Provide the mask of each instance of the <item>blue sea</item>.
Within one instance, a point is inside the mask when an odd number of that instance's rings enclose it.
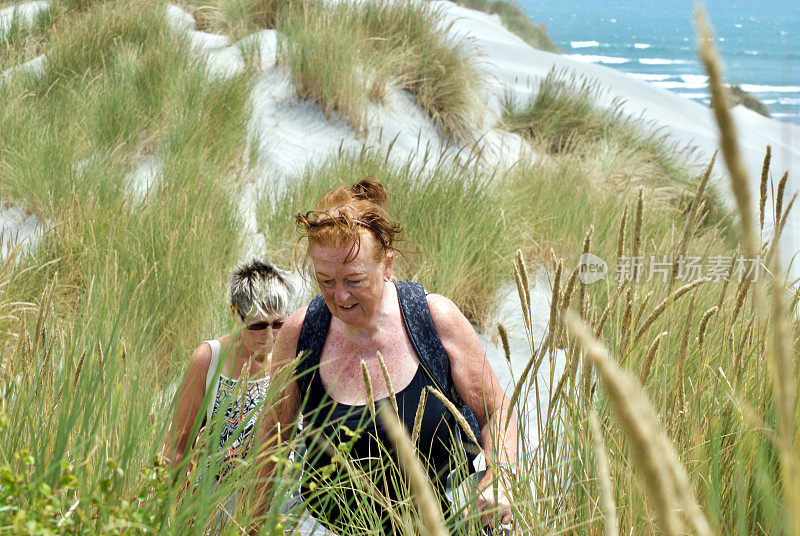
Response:
[[[685,0],[571,0],[563,1],[517,0],[530,18],[547,25],[549,35],[565,54],[581,61],[603,64],[691,99],[708,104],[709,96],[705,75],[697,54],[697,41],[693,20],[694,1]],[[725,63],[726,79],[758,97],[769,108],[773,118],[800,124],[800,0],[707,0],[704,4]]]

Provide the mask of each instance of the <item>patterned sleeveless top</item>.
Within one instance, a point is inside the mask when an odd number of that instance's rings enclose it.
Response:
[[[217,387],[212,416],[216,416],[222,408],[225,413],[220,436],[217,445],[217,452],[225,451],[224,456],[217,478],[221,479],[225,477],[235,465],[236,461],[245,457],[253,442],[253,432],[265,400],[269,383],[269,376],[248,381],[246,388],[240,386],[240,380],[232,379],[220,374]],[[210,458],[205,466],[206,471],[211,464]],[[240,432],[234,437],[237,431]]]

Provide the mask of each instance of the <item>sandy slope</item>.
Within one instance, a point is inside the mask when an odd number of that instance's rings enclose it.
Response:
[[[607,103],[616,96],[625,100],[624,111],[633,116],[640,116],[667,130],[675,140],[695,146],[708,158],[718,146],[718,134],[711,110],[700,104],[605,66],[585,63],[566,57],[534,49],[504,29],[496,17],[460,7],[446,1],[432,2],[445,12],[446,21],[453,24],[453,32],[471,39],[482,53],[482,62],[498,93],[507,87],[525,96],[550,69],[565,69],[597,81],[607,92]],[[733,111],[736,120],[741,148],[749,173],[753,194],[757,194],[761,168],[766,145],[771,145],[773,152],[773,173],[776,183],[785,170],[790,171],[786,194],[787,199],[800,189],[797,173],[800,168],[800,126],[784,123],[761,116],[741,106],[736,106]],[[800,211],[795,211],[790,217],[781,243],[783,261],[786,266],[800,247]],[[800,267],[793,267],[792,277],[800,277]],[[765,217],[771,227],[772,213]]]

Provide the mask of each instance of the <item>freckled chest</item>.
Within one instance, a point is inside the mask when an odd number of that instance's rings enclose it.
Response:
[[[332,320],[326,341],[320,357],[320,378],[325,389],[334,400],[349,405],[364,405],[367,400],[360,361],[365,361],[371,379],[374,400],[378,400],[389,395],[377,355],[380,351],[387,368],[393,389],[396,393],[405,388],[412,380],[417,370],[418,360],[408,337],[398,309],[387,317],[380,327],[368,337],[355,339],[346,334],[341,323],[335,319]]]

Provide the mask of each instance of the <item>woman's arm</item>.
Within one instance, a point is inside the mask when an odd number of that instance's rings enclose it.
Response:
[[[190,366],[185,379],[178,394],[177,406],[173,420],[167,434],[165,449],[173,467],[177,466],[181,460],[187,444],[191,439],[191,432],[205,395],[205,383],[211,360],[211,349],[207,344],[203,344],[193,352]]]
[[[428,298],[428,304],[437,331],[450,360],[453,383],[460,397],[475,413],[480,429],[480,441],[486,455],[487,471],[479,486],[483,491],[477,505],[483,510],[491,510],[494,502],[494,494],[491,488],[494,481],[493,465],[497,463],[515,463],[517,451],[517,418],[487,358],[473,327],[451,300],[440,295],[430,294]],[[511,521],[510,503],[503,488],[498,493],[497,516],[504,525]],[[484,516],[484,521],[494,524],[494,515]]]
[[[281,329],[274,343],[269,371],[271,382],[284,382],[286,386],[276,385],[280,389],[275,398],[265,409],[259,428],[259,472],[256,487],[254,510],[256,517],[264,516],[268,508],[276,466],[275,460],[271,458],[273,447],[289,439],[298,416],[300,396],[293,370],[287,369],[294,361],[296,349],[306,310],[305,306],[291,315]],[[260,527],[252,526],[250,533],[255,535]]]

